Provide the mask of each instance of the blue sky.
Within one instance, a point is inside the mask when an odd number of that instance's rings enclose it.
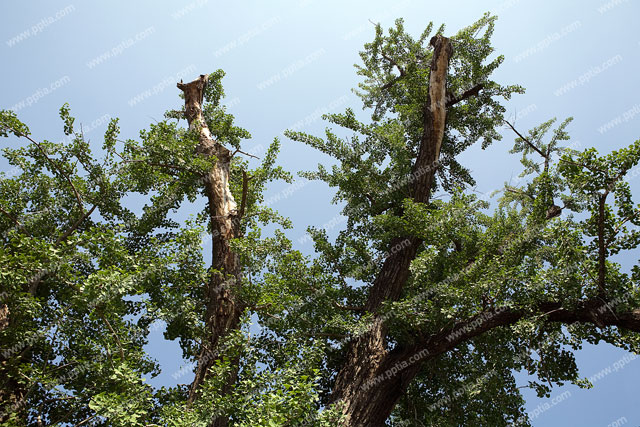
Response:
[[[181,103],[174,83],[222,68],[228,73],[224,81],[230,112],[254,135],[245,148],[258,154],[287,127],[320,134],[326,125],[319,119],[321,113],[361,107],[351,90],[359,81],[352,65],[359,61],[358,50],[374,36],[370,20],[389,27],[397,17],[404,17],[407,29],[418,35],[429,21],[446,24],[450,35],[490,10],[500,16],[493,41],[497,53],[507,58],[495,75],[498,82],[520,84],[528,90],[510,101],[507,110],[522,131],[553,117],[575,117],[569,129],[577,148],[596,147],[602,154],[627,145],[640,137],[640,104],[636,80],[640,67],[640,34],[636,31],[640,5],[636,0],[590,0],[561,2],[520,0],[426,2],[417,0],[336,2],[313,0],[238,3],[201,0],[178,2],[138,1],[82,2],[56,1],[3,2],[0,20],[0,109],[16,109],[38,139],[61,140],[63,135],[57,109],[66,101],[97,148],[110,117],[120,117],[123,138],[136,138],[138,131]],[[640,361],[622,359],[629,354],[604,344],[597,347],[587,346],[578,356],[583,376],[601,375],[593,390],[583,391],[572,385],[555,390],[551,397],[570,392],[545,411],[539,410],[552,402],[528,394],[528,410],[540,412],[533,422],[534,426],[583,425],[587,426],[640,425]],[[330,204],[332,193],[321,183],[304,183],[288,190],[285,184],[274,185],[267,194],[277,210],[291,218],[295,227],[289,234],[301,251],[310,252],[311,244],[300,239],[308,225],[322,226],[336,217],[340,208]],[[489,193],[520,172],[518,158],[507,153],[514,137],[504,129],[505,139],[485,150],[473,146],[460,159],[473,170],[480,193]],[[162,363],[163,373],[152,382],[157,385],[174,383],[173,375],[182,364],[177,344],[161,342],[161,332],[156,332],[149,351]],[[312,169],[327,157],[284,138],[280,163],[292,171]],[[640,179],[631,182],[635,194],[640,194]],[[189,382],[187,375],[177,382]]]

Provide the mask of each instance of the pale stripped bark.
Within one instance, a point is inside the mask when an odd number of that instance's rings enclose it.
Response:
[[[202,347],[188,400],[190,405],[198,396],[198,388],[207,377],[209,368],[217,361],[217,349],[220,342],[229,332],[238,329],[241,315],[244,309],[243,304],[236,298],[236,290],[240,283],[241,270],[237,255],[230,249],[230,240],[238,236],[239,215],[236,203],[229,187],[232,152],[213,139],[203,116],[202,107],[204,89],[207,83],[207,75],[201,75],[198,79],[186,84],[178,83],[178,87],[185,93],[185,113],[190,129],[199,132],[199,143],[196,148],[196,154],[216,158],[215,164],[202,181],[207,199],[212,237],[212,259],[211,266],[212,274],[205,290],[206,318],[205,318],[207,337]],[[238,369],[233,369],[223,393],[227,391],[235,381]],[[212,426],[220,427],[228,425],[228,420],[222,417],[213,420]]]

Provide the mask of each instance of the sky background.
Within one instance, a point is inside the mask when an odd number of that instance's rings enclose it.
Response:
[[[402,16],[407,30],[417,37],[430,21],[447,24],[447,36],[480,18],[487,10],[499,15],[493,42],[497,54],[505,55],[504,63],[493,76],[501,84],[520,84],[528,90],[507,103],[509,115],[523,131],[553,117],[575,117],[569,128],[574,148],[595,147],[601,154],[626,146],[640,137],[640,107],[637,78],[640,68],[640,34],[636,27],[640,9],[639,0],[534,1],[530,0],[464,1],[439,2],[414,0],[386,1],[246,1],[239,4],[209,0],[183,1],[122,1],[74,3],[59,1],[3,2],[0,8],[0,109],[14,109],[30,127],[35,138],[59,141],[64,137],[57,111],[65,101],[95,148],[100,147],[109,117],[120,117],[121,138],[136,138],[139,130],[162,118],[165,110],[181,107],[176,81],[192,81],[197,75],[221,68],[227,73],[224,83],[229,111],[253,136],[244,149],[260,156],[274,137],[281,137],[282,147],[279,163],[292,172],[314,169],[318,162],[329,162],[328,157],[282,137],[283,129],[292,128],[320,135],[326,125],[320,118],[322,113],[342,111],[349,106],[360,112],[360,100],[350,91],[359,81],[353,66],[364,43],[373,40],[375,21],[387,28]],[[583,390],[571,385],[553,390],[551,399],[539,399],[525,389],[528,410],[536,414],[533,426],[640,426],[640,362],[625,352],[606,345],[587,346],[577,354],[582,376],[601,375],[593,390]],[[323,226],[337,217],[340,207],[330,204],[332,193],[323,183],[301,182],[295,187],[275,183],[265,195],[273,198],[273,207],[292,219],[295,228],[287,233],[298,249],[311,254],[311,243],[302,239],[308,225]],[[520,173],[519,157],[508,154],[514,136],[503,129],[504,139],[484,151],[475,145],[461,156],[462,163],[471,168],[479,186],[474,190],[487,195]],[[160,361],[163,373],[149,382],[157,386],[189,382],[192,376],[173,377],[183,364],[177,344],[163,342],[161,329],[152,334],[149,352]],[[634,194],[640,195],[640,179],[631,182]],[[335,236],[341,224],[328,231]],[[0,159],[0,167],[6,171],[7,163]]]

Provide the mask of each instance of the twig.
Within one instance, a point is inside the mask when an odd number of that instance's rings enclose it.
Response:
[[[560,158],[559,161],[560,161],[578,166],[583,167],[592,171],[605,172],[606,174],[606,171],[602,169],[598,168],[591,167],[585,164],[574,162],[573,161],[562,158]]]
[[[78,204],[82,212],[84,212],[84,208],[81,197],[68,175],[64,173],[60,166],[49,157],[46,152],[39,143],[27,135],[18,132],[13,129],[11,129],[19,135],[25,138],[34,144],[43,155],[50,164],[64,177],[71,187],[73,191],[76,198]]]
[[[636,210],[635,209],[634,213],[628,216],[622,221],[618,224],[614,230],[614,235],[618,233],[623,225],[627,222],[632,219],[640,213],[640,208]],[[609,242],[610,244],[610,241],[608,241],[607,246]]]
[[[236,153],[240,153],[256,159],[258,159],[260,158],[256,156],[249,153],[247,153],[239,149],[237,149],[232,153],[231,157],[235,156]]]
[[[144,159],[130,159],[123,157],[120,153],[115,152],[116,155],[121,158],[123,162],[128,163],[144,163],[150,166],[163,167],[177,170],[190,172],[190,170],[186,168],[174,165],[163,163],[159,163],[149,162]]]
[[[392,86],[398,81],[404,77],[403,75],[399,75],[401,76],[397,76],[392,80],[380,87],[380,90],[384,90],[388,89]]]
[[[535,200],[535,198],[529,194],[522,190],[516,189],[512,187],[506,186],[505,185],[505,190],[512,193],[524,195],[530,198],[531,200]]]
[[[388,61],[390,63],[397,68],[400,74],[400,76],[405,76],[406,73],[404,68],[401,66],[394,60],[383,52],[381,51],[380,53],[382,57]]]
[[[121,341],[120,340],[117,334],[106,317],[101,313],[100,312],[100,316],[106,324],[109,329],[113,335],[119,348],[119,351],[121,359],[122,360],[124,361],[125,357],[124,356],[124,352]]]
[[[0,212],[2,213],[14,222],[18,228],[22,229],[28,234],[31,236],[31,235],[24,227],[19,221],[19,220],[10,214],[10,213],[0,206]]]
[[[74,427],[78,427],[88,422],[97,417],[97,415],[93,415],[89,417],[74,425]]]
[[[348,337],[349,335],[334,333],[322,332],[319,332],[315,333],[305,333],[301,334],[304,336],[311,337],[324,337],[336,339],[344,339]]]
[[[90,216],[97,206],[97,204],[94,204],[90,209],[90,210],[84,213],[71,227],[56,240],[55,244],[56,246],[59,244],[72,234],[81,224],[86,218]]]
[[[528,144],[530,148],[531,148],[544,158],[546,159],[549,157],[546,155],[532,143],[529,139],[525,137],[516,130],[515,128],[509,121],[505,120],[505,122],[522,140]]]
[[[365,307],[361,306],[357,306],[343,305],[338,303],[334,301],[332,301],[332,303],[335,307],[339,309],[352,311],[361,312],[365,310]]]
[[[550,314],[564,309],[561,307],[556,309],[555,309],[541,314],[537,316],[534,316],[533,319],[536,319]]]

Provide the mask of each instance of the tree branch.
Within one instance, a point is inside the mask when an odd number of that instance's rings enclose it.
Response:
[[[54,244],[54,247],[58,246],[61,243],[73,233],[81,224],[84,220],[90,216],[97,206],[97,204],[94,204],[89,211],[85,212],[69,229],[58,238]],[[42,269],[28,284],[29,293],[33,295],[35,294],[39,285],[48,271],[47,269]]]
[[[239,149],[237,149],[231,154],[231,158],[232,158],[236,155],[234,154],[240,153],[256,159],[258,159],[260,158],[256,156],[249,153],[243,151]]]
[[[85,212],[69,229],[58,238],[55,243],[56,246],[62,242],[74,232],[81,224],[84,220],[90,216],[97,206],[97,204],[94,204],[89,211]]]
[[[404,68],[397,63],[397,62],[382,51],[380,53],[382,57],[388,61],[391,64],[397,68],[400,75],[402,77],[406,75],[406,72]]]
[[[68,183],[71,187],[74,193],[77,202],[80,208],[81,212],[84,212],[84,208],[83,203],[81,197],[79,193],[72,182],[70,178],[54,160],[50,158],[46,152],[38,142],[33,139],[29,136],[21,133],[11,128],[16,134],[21,136],[33,143],[38,149],[45,158],[53,167]]]
[[[308,337],[316,338],[317,337],[323,337],[332,339],[341,340],[345,339],[349,337],[348,335],[336,333],[322,332],[318,332],[314,333],[304,333],[301,335]]]
[[[529,194],[524,191],[513,187],[507,186],[505,186],[505,190],[512,193],[516,194],[520,194],[526,196],[532,200],[532,201],[536,199],[535,198]]]
[[[334,301],[332,301],[332,305],[337,308],[343,310],[359,312],[363,312],[366,308],[363,306],[359,306],[343,305],[338,303]]]
[[[182,171],[191,172],[188,168],[180,167],[181,166],[172,165],[165,163],[158,163],[150,162],[145,159],[129,159],[116,152],[115,153],[123,162],[128,163],[144,163],[150,166],[160,167]]]
[[[386,90],[393,86],[396,82],[403,78],[405,76],[399,75],[401,76],[397,76],[393,79],[380,87],[380,90]]]
[[[84,424],[85,424],[93,419],[97,417],[97,415],[93,415],[86,418],[73,426],[74,427],[78,427]]]
[[[386,90],[393,86],[395,83],[406,76],[406,70],[401,66],[394,60],[386,54],[384,52],[380,52],[381,56],[390,63],[398,69],[399,75],[394,77],[394,78],[380,87],[380,90]]]
[[[549,158],[548,157],[548,156],[535,146],[529,139],[525,137],[516,130],[515,128],[509,121],[505,120],[505,122],[518,136],[519,137],[532,149],[540,155],[545,159]]]
[[[609,239],[607,241],[605,245],[606,248],[608,248],[610,244],[614,241],[616,236],[621,229],[624,224],[629,221],[636,217],[640,212],[640,208],[636,210],[632,213],[632,214],[624,218],[615,228],[613,232],[613,236]]]
[[[0,207],[0,212],[10,219],[16,226],[17,227],[23,230],[30,236],[32,235],[24,228],[24,227],[19,221],[19,220],[12,215],[1,206]]]
[[[447,108],[452,106],[466,99],[477,95],[480,91],[480,90],[484,88],[484,84],[480,83],[462,93],[460,96],[449,99],[446,103]]]
[[[427,350],[429,355],[422,360],[424,361],[432,359],[439,355],[451,350],[460,344],[496,328],[511,325],[527,317],[527,313],[522,310],[501,307],[482,312],[467,319],[460,321],[450,328],[428,336],[424,336],[420,342],[412,347],[393,351],[388,355],[395,364],[421,351]],[[579,323],[591,324],[600,328],[614,326],[640,333],[640,309],[635,309],[629,312],[617,313],[607,309],[611,302],[597,298],[583,301],[574,309],[564,308],[560,302],[542,302],[535,308],[542,313],[547,322],[568,324]]]
[[[164,163],[159,163],[149,162],[145,160],[141,160],[123,159],[124,162],[129,163],[144,163],[150,166],[160,167],[164,168],[177,170],[182,171],[191,172],[189,169],[177,166]]]
[[[124,361],[125,360],[123,347],[121,342],[117,334],[106,317],[105,318],[104,314],[100,313],[100,316],[102,319],[106,324],[108,328],[111,332],[114,337],[119,348],[119,353],[122,361]]]
[[[607,173],[607,171],[599,168],[595,168],[585,164],[574,162],[560,157],[559,161],[560,161],[571,164],[577,166],[583,167],[593,172],[600,172]]]

